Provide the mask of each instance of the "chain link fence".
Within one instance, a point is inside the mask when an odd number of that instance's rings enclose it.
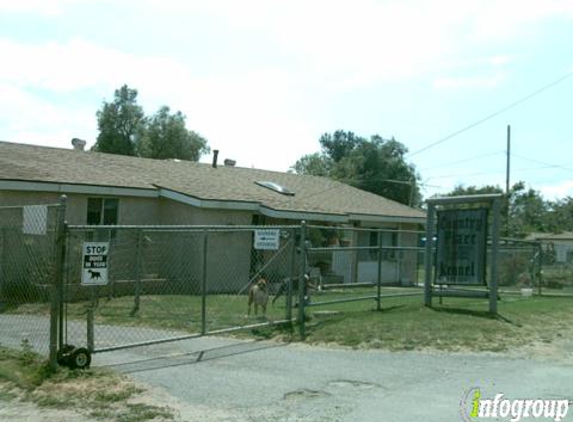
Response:
[[[542,253],[540,243],[514,239],[501,238],[499,246],[498,267],[499,275],[498,286],[500,293],[514,293],[528,296],[542,293]],[[489,255],[487,259],[491,259]]]
[[[566,249],[565,253],[557,253],[555,245],[551,242],[541,242],[541,247],[540,245],[542,269],[540,276],[540,290],[542,295],[569,296],[573,296],[573,253]]]
[[[380,308],[380,301],[386,297],[422,295],[424,252],[421,243],[422,231],[415,230],[342,228],[310,225],[307,230],[308,236],[307,248],[310,291],[306,306],[311,307],[328,306],[329,310],[350,309],[354,310]],[[351,305],[342,305],[352,302],[362,302]]]
[[[65,205],[64,201],[55,205],[0,207],[0,345],[30,348],[55,360],[55,352],[68,344],[86,346],[93,353],[295,321],[304,321],[306,308],[317,308],[312,312],[345,310],[380,309],[383,298],[421,295],[425,276],[424,259],[424,232],[413,229],[370,229],[313,225],[289,226],[64,226]],[[512,239],[500,239],[498,265],[500,294],[573,295],[573,265],[553,260],[551,253],[539,243]],[[91,285],[82,283],[85,261],[85,244],[105,241],[108,247],[106,283]],[[304,324],[299,325],[304,338]]]
[[[30,349],[47,356],[50,349],[50,306],[52,302],[57,271],[58,255],[56,247],[61,206],[54,205],[0,207],[0,345]]]
[[[297,227],[246,227],[150,226],[132,227],[70,226],[68,230],[64,296],[66,324],[64,344],[87,344],[95,352],[173,340],[262,325],[291,321],[290,296],[286,293],[281,300],[268,300],[274,297],[297,272],[299,263],[296,255]],[[99,286],[81,285],[84,242],[109,242],[108,271],[107,284]],[[270,236],[270,244],[257,245],[260,235]],[[258,296],[251,295],[253,286],[258,285],[260,280],[265,280],[265,286],[257,287]],[[88,330],[82,323],[88,320]]]

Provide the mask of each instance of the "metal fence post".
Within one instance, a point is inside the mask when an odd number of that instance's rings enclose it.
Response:
[[[87,346],[89,353],[93,353],[95,348],[94,333],[94,319],[95,305],[93,301],[87,310]]]
[[[382,238],[382,233],[380,230],[378,233],[378,251],[377,256],[378,260],[377,265],[377,311],[381,311],[381,293],[382,271],[382,257],[383,253]]]
[[[432,252],[433,246],[434,224],[435,205],[430,203],[428,205],[426,225],[426,234],[425,255],[424,259],[425,265],[424,299],[425,306],[432,307],[432,270],[433,256]]]
[[[0,232],[1,236],[1,241],[0,246],[1,250],[0,261],[0,312],[3,311],[6,305],[5,290],[5,285],[7,281],[8,274],[7,267],[7,249],[8,245],[7,238],[7,229],[3,227]]]
[[[537,247],[538,249],[537,261],[536,266],[536,279],[538,286],[538,292],[539,296],[542,296],[543,273],[544,255],[543,248],[541,243],[538,243]]]
[[[291,234],[291,240],[292,244],[291,253],[291,261],[290,272],[289,276],[287,280],[286,308],[286,319],[290,322],[292,322],[292,281],[295,276],[296,268],[296,252],[297,248],[296,241],[296,234],[294,230]]]
[[[137,234],[136,257],[135,263],[135,267],[134,306],[131,313],[132,318],[139,311],[140,307],[141,286],[142,262],[142,239],[143,237],[141,229],[137,229]]]
[[[54,235],[55,251],[54,257],[56,263],[55,267],[53,284],[51,294],[50,321],[50,327],[49,364],[51,369],[57,369],[57,360],[58,350],[63,344],[63,317],[63,281],[65,257],[66,256],[65,249],[67,233],[65,220],[67,197],[64,195],[59,198],[57,211],[55,231]]]
[[[306,281],[306,267],[307,263],[306,256],[307,252],[306,243],[306,234],[307,228],[306,221],[302,221],[300,231],[300,246],[301,262],[299,280],[298,287],[299,291],[298,310],[298,320],[301,340],[304,340],[306,336],[305,329],[305,303]]]
[[[490,287],[489,292],[489,312],[492,314],[497,314],[498,286],[498,266],[499,244],[500,218],[500,199],[496,197],[493,201],[493,210],[492,241],[491,271]]]
[[[207,282],[208,259],[208,231],[204,231],[203,246],[203,269],[201,291],[201,334],[205,335],[207,331],[206,314],[206,310],[207,302],[206,304],[207,290]]]

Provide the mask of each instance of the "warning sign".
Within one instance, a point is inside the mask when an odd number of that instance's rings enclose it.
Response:
[[[263,229],[259,230],[255,230],[254,248],[260,250],[278,250],[280,243],[280,233],[279,229]]]
[[[81,285],[106,285],[108,282],[108,260],[109,242],[85,242],[83,246],[82,267],[82,272]]]

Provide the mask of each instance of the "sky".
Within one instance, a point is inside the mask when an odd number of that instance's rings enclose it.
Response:
[[[246,0],[0,0],[0,140],[71,149],[71,138],[82,138],[91,148],[98,136],[96,113],[104,101],[113,101],[114,90],[125,84],[138,90],[138,102],[150,116],[164,104],[187,115],[187,127],[207,138],[210,148],[220,150],[220,159],[235,159],[238,166],[287,171],[301,156],[320,151],[319,136],[341,129],[366,137],[377,134],[387,139],[394,137],[410,150],[406,158],[420,173],[424,197],[452,191],[453,187],[490,184],[506,187],[507,125],[511,126],[510,183],[521,181],[551,200],[573,195],[573,0],[404,0],[400,1]]]

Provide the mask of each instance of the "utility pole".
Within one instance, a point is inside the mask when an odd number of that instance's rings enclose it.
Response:
[[[506,194],[509,199],[510,181],[510,158],[511,136],[511,126],[507,124],[507,147],[506,154],[507,158],[506,169]]]
[[[506,198],[505,221],[505,225],[504,230],[506,236],[509,236],[509,223],[510,201],[510,174],[511,140],[511,127],[508,123],[507,128],[507,138],[506,161]]]

